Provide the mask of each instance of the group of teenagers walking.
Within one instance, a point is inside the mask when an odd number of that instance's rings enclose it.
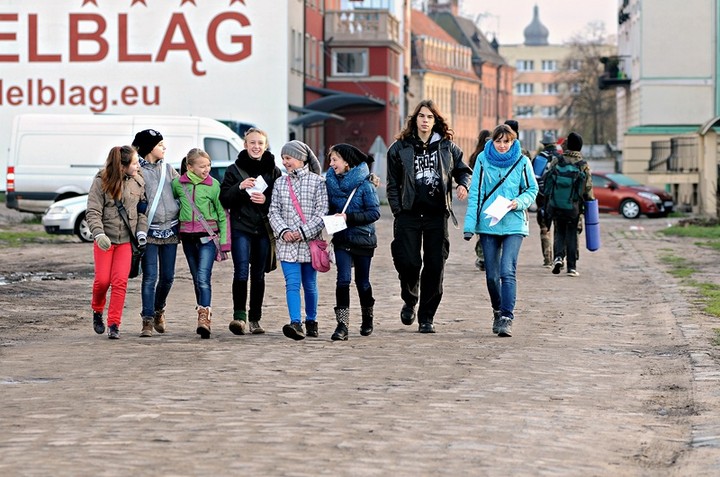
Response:
[[[296,340],[318,336],[318,290],[310,243],[322,236],[325,216],[336,216],[345,226],[332,235],[336,269],[335,308],[336,327],[330,339],[338,341],[348,340],[352,273],[359,299],[361,321],[360,334],[366,337],[373,332],[375,299],[370,279],[371,263],[377,244],[375,225],[381,214],[377,193],[378,179],[370,170],[373,159],[351,144],[335,144],[328,151],[329,168],[323,178],[319,160],[308,145],[293,139],[279,151],[287,174],[282,174],[268,148],[268,134],[254,127],[244,134],[244,148],[226,171],[222,183],[210,176],[211,158],[204,150],[192,148],[183,159],[179,173],[165,161],[166,149],[161,132],[151,129],[138,132],[130,146],[113,147],[89,191],[86,218],[95,240],[93,250],[95,269],[91,305],[95,332],[118,340],[133,255],[141,256],[141,338],[166,331],[165,309],[174,279],[178,244],[182,247],[194,285],[197,320],[196,332],[202,338],[210,338],[212,322],[212,273],[214,262],[229,252],[233,263],[232,295],[233,315],[228,328],[235,335],[264,333],[262,318],[266,274],[280,266],[283,272],[289,321],[282,329],[284,336]],[[486,281],[493,313],[492,331],[499,336],[511,337],[516,295],[516,265],[523,238],[528,235],[528,208],[537,198],[538,184],[529,158],[522,153],[516,132],[506,124],[497,126],[475,160],[475,174],[464,160],[463,152],[452,140],[453,132],[433,101],[424,99],[416,107],[387,153],[386,196],[394,218],[391,254],[400,279],[401,323],[410,326],[417,320],[419,333],[435,333],[434,319],[443,294],[444,267],[449,254],[448,218],[458,224],[452,208],[453,189],[458,200],[469,200],[463,228],[466,241],[477,233],[484,257]],[[492,221],[483,213],[500,199],[505,200],[501,219]]]

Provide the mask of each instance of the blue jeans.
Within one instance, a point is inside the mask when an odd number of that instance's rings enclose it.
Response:
[[[317,272],[312,266],[310,262],[304,263],[290,262],[280,261],[286,284],[286,298],[291,322],[301,322],[301,304],[300,289],[301,283],[304,291],[305,305],[306,321],[315,321],[317,318],[318,296],[317,281]]]
[[[198,237],[192,236],[181,237],[183,250],[192,276],[195,292],[197,304],[200,306],[207,307],[211,306],[211,299],[212,295],[211,286],[212,270],[217,250],[214,241],[211,240],[206,243],[202,243]]]
[[[247,302],[247,283],[250,278],[250,291],[249,318],[255,321],[259,320],[262,314],[262,307],[265,290],[265,281],[266,265],[270,248],[270,239],[265,235],[250,234],[233,228],[232,235],[231,253],[234,269],[232,293],[233,297],[233,308],[234,312],[246,310]]]
[[[346,250],[335,249],[335,256],[337,269],[336,290],[336,306],[339,308],[348,308],[350,304],[350,287],[352,275],[352,268],[355,267],[355,284],[357,289],[361,307],[372,307],[374,304],[372,289],[369,278],[372,256],[360,255],[353,254]]]
[[[516,270],[518,257],[523,238],[521,234],[507,235],[501,235],[479,234],[484,256],[486,273],[486,280],[493,310],[499,310],[503,317],[514,319],[513,313],[516,299]]]
[[[142,285],[141,289],[142,303],[142,308],[141,315],[144,317],[153,317],[155,311],[159,311],[164,309],[166,305],[166,301],[174,281],[175,269],[177,250],[177,244],[165,244],[161,245],[148,243],[142,261]]]

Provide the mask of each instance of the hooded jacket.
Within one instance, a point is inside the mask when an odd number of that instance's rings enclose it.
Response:
[[[212,230],[219,235],[221,247],[223,251],[229,250],[229,245],[225,210],[219,200],[220,186],[218,181],[209,175],[203,180],[191,172],[188,172],[173,180],[172,184],[174,196],[180,200],[180,210],[179,217],[181,234],[198,234],[207,235],[207,232],[193,208],[184,190],[186,188],[190,197]]]
[[[102,190],[102,172],[99,172],[94,179],[89,191],[86,215],[86,219],[93,237],[103,233],[115,244],[129,243],[131,239],[130,233],[121,216],[113,198]],[[145,198],[145,183],[143,178],[139,173],[134,176],[125,176],[121,191],[121,201],[127,212],[129,221],[135,235],[139,232],[147,232],[147,217],[138,211],[138,203]]]

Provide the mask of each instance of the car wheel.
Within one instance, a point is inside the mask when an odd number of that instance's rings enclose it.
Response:
[[[82,213],[78,218],[75,225],[75,232],[78,237],[84,242],[93,242],[93,237],[86,220],[85,213]]]
[[[632,219],[638,218],[640,215],[640,208],[639,204],[635,201],[630,199],[626,199],[628,200],[623,201],[620,207],[620,212],[625,218]]]

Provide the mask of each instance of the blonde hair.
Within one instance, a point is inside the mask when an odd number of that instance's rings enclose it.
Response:
[[[195,161],[202,157],[207,159],[212,163],[211,158],[207,152],[200,148],[192,148],[181,161],[181,169],[180,173],[184,175],[187,171],[188,165],[194,165]]]

